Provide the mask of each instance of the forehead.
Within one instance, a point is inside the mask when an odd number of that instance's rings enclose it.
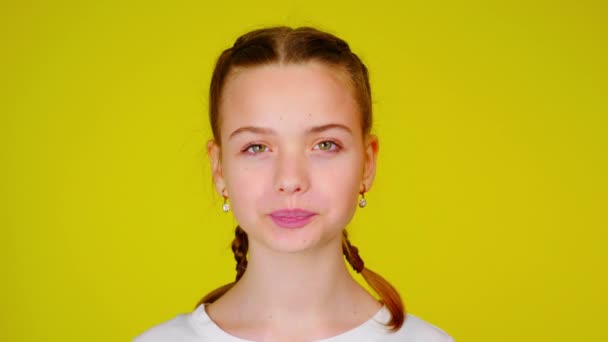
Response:
[[[350,126],[353,132],[360,130],[360,115],[351,82],[343,69],[326,65],[317,61],[297,64],[274,64],[238,69],[231,74],[224,87],[220,107],[223,135],[245,125],[267,126],[277,130],[293,130],[299,127],[303,130],[307,127],[319,124],[338,123]]]

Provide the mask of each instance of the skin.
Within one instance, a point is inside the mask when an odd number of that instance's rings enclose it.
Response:
[[[360,115],[351,85],[342,70],[317,62],[298,64],[276,64],[239,69],[230,76],[225,85],[220,106],[222,147],[212,140],[206,144],[217,194],[229,196],[233,214],[249,238],[249,264],[246,272],[233,288],[206,309],[213,321],[229,334],[250,340],[277,341],[281,340],[306,341],[331,337],[356,327],[371,318],[382,306],[351,277],[345,265],[341,247],[342,231],[354,216],[360,192],[371,188],[375,176],[378,142],[377,136],[362,133]],[[307,210],[316,214],[311,222],[302,228],[288,229],[277,226],[268,215],[275,210],[295,208]],[[254,131],[243,127],[263,128]],[[316,126],[324,130],[310,131]]]

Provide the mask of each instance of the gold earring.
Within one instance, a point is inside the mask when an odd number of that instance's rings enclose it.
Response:
[[[228,202],[228,197],[225,195],[223,195],[224,202],[222,206],[222,210],[225,212],[228,212],[230,209],[230,204]]]
[[[364,195],[365,193],[365,185],[360,193],[362,197],[361,198],[359,201],[359,207],[362,208],[366,207],[367,203],[367,202]]]

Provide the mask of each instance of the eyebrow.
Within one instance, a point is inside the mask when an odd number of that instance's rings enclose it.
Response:
[[[241,133],[248,132],[260,134],[277,135],[275,131],[269,128],[261,127],[249,126],[245,126],[237,129],[230,134],[229,139],[231,139],[235,136]],[[352,130],[347,126],[342,124],[334,123],[318,126],[312,127],[307,130],[307,134],[315,133],[319,133],[327,130],[334,129],[339,129],[343,130],[352,135]]]

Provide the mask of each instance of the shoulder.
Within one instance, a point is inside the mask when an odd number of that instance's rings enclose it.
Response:
[[[324,340],[324,342],[339,342],[362,341],[387,342],[454,342],[454,340],[450,335],[440,328],[410,313],[406,313],[405,321],[401,327],[396,331],[390,331],[386,324],[390,321],[391,317],[390,311],[385,305],[373,318],[357,328],[351,331],[328,340]]]
[[[350,331],[326,340],[321,340],[324,342],[339,342],[362,341],[385,342],[454,342],[453,338],[440,328],[414,315],[407,313],[403,324],[400,329],[394,332],[390,331],[386,325],[391,320],[391,315],[388,309],[384,306],[374,317],[362,325]]]
[[[205,305],[199,305],[195,310],[189,313],[179,315],[170,320],[152,327],[135,338],[132,342],[179,342],[226,341],[232,342],[240,340],[232,338],[216,326],[206,313],[205,309]]]
[[[196,332],[191,325],[189,321],[189,314],[182,314],[172,319],[152,327],[133,339],[133,342],[152,342],[185,341],[190,341],[196,339]]]
[[[454,342],[454,339],[442,329],[412,314],[408,313],[403,326],[395,334],[400,337],[402,341],[421,342]]]

